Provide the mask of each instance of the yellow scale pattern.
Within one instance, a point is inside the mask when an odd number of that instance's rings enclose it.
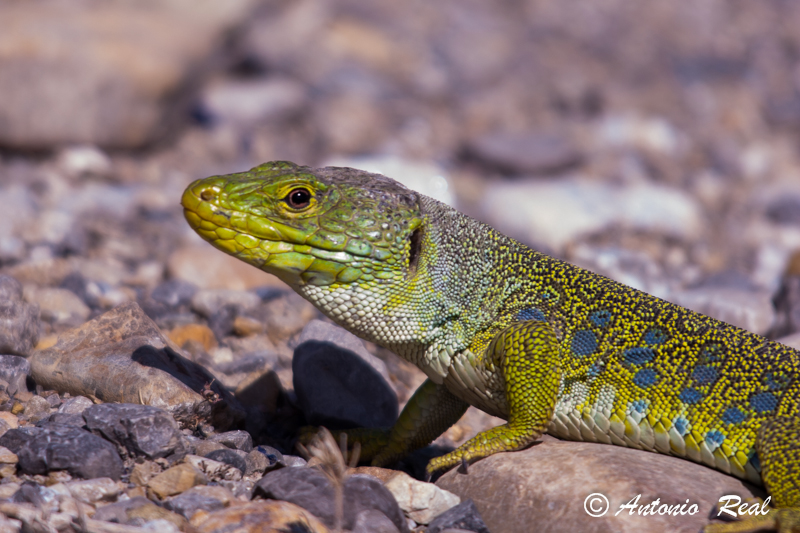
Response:
[[[544,429],[561,438],[608,443],[681,456],[759,484],[763,481],[756,444],[762,427],[777,423],[775,435],[762,449],[770,455],[784,502],[795,501],[795,464],[778,466],[774,450],[782,450],[797,437],[800,354],[791,348],[680,307],[530,249],[443,204],[409,190],[386,177],[349,169],[327,168],[314,170],[283,162],[266,163],[245,173],[203,179],[191,185],[182,199],[187,219],[194,229],[215,246],[280,277],[339,324],[358,335],[386,347],[419,366],[430,378],[391,436],[385,432],[363,433],[390,444],[382,460],[389,460],[420,444],[410,428],[427,424],[420,413],[432,411],[439,420],[422,430],[426,439],[447,429],[469,404],[510,420],[494,441],[487,431],[455,452],[430,463],[437,468],[495,453],[498,441],[508,450],[526,445]],[[300,188],[312,194],[308,205],[296,210],[287,205],[287,194]],[[518,338],[498,352],[497,345],[509,330]],[[551,400],[542,392],[555,383]],[[511,369],[525,368],[525,375],[511,374]],[[433,402],[450,406],[434,410]],[[539,422],[514,422],[515,417]]]

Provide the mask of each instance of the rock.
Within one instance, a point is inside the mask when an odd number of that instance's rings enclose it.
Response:
[[[89,317],[91,310],[77,295],[68,289],[48,287],[38,287],[30,285],[25,285],[25,300],[39,307],[42,319],[49,322],[62,323],[77,325],[82,323]]]
[[[72,497],[89,504],[94,504],[97,502],[114,500],[121,493],[121,488],[118,483],[109,478],[105,477],[101,478],[79,481],[71,481],[66,484]]]
[[[235,451],[228,448],[221,449],[209,452],[206,456],[206,458],[223,463],[227,464],[237,469],[243,473],[247,470],[245,459],[236,453]]]
[[[384,376],[387,372],[384,364],[366,351],[361,341],[351,334],[338,327],[317,320],[311,322],[300,334],[292,363],[294,386],[299,405],[305,414],[309,424],[336,427],[387,427],[392,425],[396,419],[398,410],[397,396]],[[382,368],[382,373],[375,368]]]
[[[789,274],[783,277],[774,300],[775,304],[776,321],[772,333],[776,335],[784,336],[796,332],[800,332],[800,273],[793,275]]]
[[[503,172],[515,174],[554,174],[573,168],[581,163],[583,155],[571,140],[564,136],[539,133],[529,133],[493,132],[479,137],[470,142],[468,149],[471,155]]]
[[[177,312],[184,308],[188,307],[197,290],[197,286],[192,283],[181,280],[173,279],[161,283],[150,292],[149,299],[154,303],[159,304],[165,308],[161,311],[170,312]]]
[[[288,340],[303,329],[313,319],[319,317],[319,311],[311,304],[294,292],[283,292],[277,296],[268,299],[268,305],[260,309],[266,312],[264,317],[269,338],[276,344],[280,344]]]
[[[230,123],[247,128],[251,128],[259,123],[284,119],[296,114],[308,105],[306,89],[302,84],[285,77],[270,77],[265,79],[255,79],[239,80],[221,79],[206,86],[200,100],[201,112],[205,114],[213,121]]]
[[[314,533],[328,533],[328,529],[320,520],[307,510],[288,502],[282,501],[256,501],[213,512],[209,514],[202,512],[195,514],[191,523],[199,533],[216,533],[237,532],[280,533],[291,530],[298,524],[303,524],[303,532]]]
[[[217,45],[225,32],[249,12],[254,2],[241,0],[198,10],[194,4],[173,0],[149,8],[138,4],[112,4],[90,7],[53,2],[43,11],[27,5],[4,5],[0,15],[12,28],[3,33],[0,48],[4,50],[4,60],[0,69],[0,92],[5,95],[0,111],[0,120],[5,126],[0,133],[0,144],[21,149],[42,149],[67,144],[85,143],[127,148],[140,147],[161,137],[177,118],[176,112],[186,108],[176,96]],[[124,27],[131,31],[107,31]]]
[[[249,475],[255,473],[261,473],[285,466],[286,464],[284,457],[279,451],[274,448],[267,446],[258,446],[248,454],[245,459],[246,465],[245,475]]]
[[[47,400],[39,396],[34,396],[25,404],[25,408],[23,412],[24,416],[30,420],[39,420],[39,419],[49,415],[50,409],[50,405]]]
[[[40,426],[44,426],[50,424],[55,424],[69,426],[73,426],[79,428],[83,428],[85,425],[85,420],[81,414],[70,414],[57,412],[51,414],[46,418],[40,419],[36,424]]]
[[[98,507],[92,519],[99,521],[116,522],[120,524],[140,525],[155,520],[164,520],[176,526],[181,530],[187,525],[183,517],[160,507],[146,498],[140,496]],[[156,528],[151,530],[167,532],[164,528],[160,529]]]
[[[500,231],[524,242],[543,244],[558,251],[581,237],[602,232],[613,226],[620,226],[631,230],[651,232],[689,241],[697,239],[704,229],[703,214],[699,203],[683,191],[664,186],[644,183],[627,185],[623,187],[589,181],[568,179],[554,182],[542,181],[497,182],[487,189],[481,208],[486,221]],[[512,201],[515,209],[508,209]]]
[[[765,290],[751,290],[719,286],[721,287],[705,287],[681,291],[672,291],[667,299],[672,302],[692,310],[712,317],[763,336],[772,327],[775,317],[775,313],[770,292]]]
[[[256,483],[253,493],[254,498],[258,497],[292,502],[308,510],[318,517],[329,527],[334,526],[334,490],[323,473],[313,468],[285,468],[268,473]],[[352,529],[357,515],[364,510],[376,510],[387,516],[398,529],[403,532],[407,531],[405,518],[391,494],[379,481],[369,476],[355,475],[347,478],[344,487],[344,510],[343,525],[345,529]]]
[[[226,488],[219,486],[208,486],[200,485],[192,488],[177,496],[168,499],[164,501],[163,506],[167,509],[183,516],[190,521],[194,513],[200,510],[210,513],[227,507],[235,500],[235,496]]]
[[[10,428],[18,428],[19,424],[18,417],[10,412],[4,411],[0,411],[0,420],[8,424]]]
[[[207,477],[199,470],[190,464],[186,463],[182,463],[168,469],[149,480],[147,486],[157,497],[161,499],[181,493],[197,485],[203,485],[208,483]]]
[[[204,289],[221,289],[239,291],[243,291],[257,287],[265,286],[284,287],[285,285],[277,278],[251,266],[233,257],[204,244],[185,247],[177,249],[170,255],[167,265],[169,276],[175,279],[191,282]]]
[[[381,512],[374,510],[365,510],[358,514],[353,528],[351,533],[399,533],[399,531],[393,522]]]
[[[163,408],[181,424],[192,427],[203,421],[210,423],[223,430],[243,419],[243,412],[232,395],[222,388],[208,372],[181,355],[180,350],[161,334],[157,327],[135,303],[128,303],[114,309],[61,336],[53,347],[34,353],[31,357],[31,373],[36,383],[46,388],[99,399],[111,403],[138,403]]]
[[[90,406],[82,413],[89,430],[116,444],[133,457],[144,457],[151,460],[185,452],[182,445],[181,434],[173,418],[161,409],[147,405],[127,404],[103,404]]]
[[[427,483],[416,480],[402,472],[398,472],[395,476],[384,482],[384,486],[392,493],[399,506],[406,516],[419,524],[427,525],[437,516],[460,503],[460,498],[454,494],[441,489],[432,483]]]
[[[6,447],[0,446],[0,464],[7,465],[16,465],[19,461],[18,456]]]
[[[163,471],[161,467],[157,462],[145,460],[143,462],[135,464],[131,472],[130,478],[130,482],[138,486],[146,486],[151,479]]]
[[[779,342],[800,351],[800,332],[784,337],[777,339],[777,342]]]
[[[23,302],[23,286],[13,278],[6,275],[0,275],[0,354],[27,356],[39,340],[39,308],[34,304]]]
[[[217,346],[217,341],[214,332],[207,326],[200,324],[185,324],[174,328],[168,334],[169,339],[178,346],[183,347],[189,341],[197,342],[205,351],[209,351]]]
[[[0,377],[8,383],[7,393],[12,396],[21,391],[27,391],[27,378],[30,373],[30,362],[22,357],[11,355],[0,355]],[[0,332],[2,331],[2,327],[0,327]]]
[[[490,532],[495,533],[526,531],[534,524],[541,531],[673,531],[696,532],[708,523],[708,513],[722,495],[735,494],[745,498],[754,496],[751,488],[735,478],[680,458],[615,446],[592,443],[561,441],[545,435],[541,442],[524,451],[496,454],[470,465],[468,476],[453,470],[443,475],[435,484],[465,499],[473,499]],[[625,511],[614,517],[620,506],[640,494],[642,506],[659,498],[664,505],[682,505],[688,500],[699,507],[700,512],[678,516],[642,516]],[[589,516],[584,509],[584,500],[593,493],[602,493],[610,502],[610,511],[603,517]]]
[[[447,530],[457,529],[475,532],[476,533],[489,533],[489,530],[480,515],[473,501],[468,499],[436,517],[429,525],[427,532],[432,533],[442,533]]]
[[[195,450],[194,455],[197,455],[205,457],[209,453],[216,450],[224,449],[227,447],[220,443],[207,440],[201,440],[195,444]]]
[[[69,414],[81,414],[88,408],[95,404],[88,398],[84,396],[74,396],[65,401],[58,409],[58,413]]]
[[[190,464],[203,473],[210,479],[214,481],[226,480],[227,481],[237,481],[241,480],[243,471],[229,464],[204,457],[193,455],[187,455],[184,459],[185,463]]]
[[[251,435],[248,432],[240,430],[226,432],[211,436],[209,440],[223,444],[228,447],[246,452],[253,450],[253,443]]]
[[[208,318],[213,316],[228,306],[232,307],[240,311],[246,311],[251,310],[258,306],[261,302],[260,297],[253,292],[242,290],[216,289],[205,289],[197,292],[192,299],[191,306],[194,311],[203,316]]]
[[[42,427],[24,427],[10,430],[0,437],[0,446],[4,446],[19,456],[19,469],[26,474],[45,474],[52,470],[66,470],[74,476],[89,479],[101,477],[108,477],[114,480],[119,480],[122,473],[122,462],[114,446],[101,438],[78,428],[53,424]]]

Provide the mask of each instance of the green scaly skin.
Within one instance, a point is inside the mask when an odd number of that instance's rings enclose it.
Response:
[[[363,441],[364,454],[375,465],[386,465],[433,440],[458,420],[470,404],[506,420],[506,424],[481,433],[451,453],[431,460],[429,473],[505,451],[527,447],[544,432],[566,439],[613,444],[683,457],[766,487],[777,509],[768,515],[768,525],[788,531],[799,524],[795,507],[800,506],[799,352],[786,346],[672,304],[535,251],[437,201],[407,189],[387,177],[345,168],[312,169],[285,162],[270,162],[243,173],[212,177],[192,183],[182,198],[187,221],[205,239],[218,248],[279,277],[337,323],[357,335],[385,347],[420,367],[429,377],[410,400],[392,430],[349,430],[350,437]],[[708,526],[710,531],[763,526],[763,522]]]

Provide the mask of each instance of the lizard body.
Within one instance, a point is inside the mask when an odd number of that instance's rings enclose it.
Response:
[[[798,418],[800,353],[791,348],[673,304],[533,250],[442,203],[409,190],[389,178],[352,169],[303,167],[275,161],[243,173],[198,180],[187,189],[182,201],[189,224],[213,245],[279,277],[340,325],[359,336],[385,347],[420,367],[428,376],[390,431],[349,432],[367,443],[364,449],[375,465],[389,463],[415,448],[426,445],[459,419],[469,404],[507,420],[507,424],[482,433],[449,454],[430,461],[429,472],[531,444],[544,431],[561,438],[613,444],[679,456],[766,487],[780,508],[800,506],[800,424]]]

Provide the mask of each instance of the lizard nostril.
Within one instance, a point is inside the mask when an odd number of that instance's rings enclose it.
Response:
[[[215,199],[216,195],[214,190],[212,189],[205,189],[199,194],[200,198],[204,201],[211,201]]]

